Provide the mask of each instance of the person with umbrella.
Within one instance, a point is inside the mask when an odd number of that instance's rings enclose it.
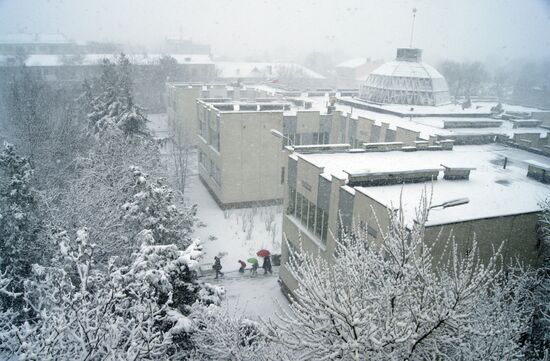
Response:
[[[220,275],[220,277],[223,277],[224,275],[225,274],[221,272],[222,267],[220,258],[217,256],[215,256],[214,259],[215,261],[213,266],[211,267],[215,270],[216,274],[215,279],[218,279],[218,275]]]
[[[254,276],[257,274],[258,264],[258,260],[255,258],[249,258],[247,261],[252,264],[251,271],[251,275]]]
[[[257,252],[257,254],[258,256],[263,257],[264,261],[263,262],[262,267],[264,270],[264,275],[265,275],[269,272],[271,275],[272,273],[272,268],[270,256],[270,252],[267,250],[263,249]]]

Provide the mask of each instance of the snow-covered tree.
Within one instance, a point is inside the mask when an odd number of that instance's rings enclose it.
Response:
[[[48,267],[35,265],[33,275],[25,284],[24,300],[36,316],[21,325],[11,325],[10,329],[15,335],[9,349],[22,359],[37,360],[142,360],[175,359],[190,347],[188,332],[192,329],[192,322],[189,316],[193,304],[208,304],[224,293],[215,286],[202,287],[196,282],[195,271],[202,253],[200,243],[196,240],[182,252],[174,245],[156,245],[151,232],[146,230],[139,235],[142,243],[133,263],[128,266],[116,266],[116,262],[110,262],[106,270],[95,266],[94,259],[95,245],[91,243],[86,229],[80,229],[74,239],[61,231],[54,236],[60,248],[56,265]]]
[[[97,93],[93,98],[91,105],[92,111],[88,114],[90,128],[92,133],[100,137],[104,134],[119,133],[129,136],[148,136],[149,132],[146,125],[148,121],[143,109],[133,101],[133,93],[131,67],[131,63],[126,55],[121,54],[118,59],[115,65],[109,59],[104,59],[102,65],[102,74],[96,82]]]
[[[30,266],[37,258],[40,253],[40,247],[37,243],[37,235],[39,224],[36,207],[36,192],[33,186],[33,170],[28,159],[17,155],[14,146],[10,144],[6,144],[0,155],[0,269],[7,273],[7,277],[11,278],[16,284],[30,273]]]
[[[432,251],[433,246],[424,242],[424,227],[428,212],[428,205],[425,199],[417,210],[416,223],[406,226],[402,211],[389,213],[390,225],[380,245],[375,245],[363,231],[345,235],[338,241],[334,263],[300,249],[290,255],[287,267],[300,286],[294,293],[295,299],[288,312],[282,312],[279,320],[267,324],[269,338],[294,352],[294,360],[358,360],[373,359],[396,360],[489,360],[520,359],[522,355],[520,340],[530,314],[525,295],[522,291],[526,282],[525,276],[511,272],[506,274],[502,271],[500,251],[488,260],[482,262],[474,245],[470,253],[461,255],[453,238],[448,240],[448,251],[437,259]]]
[[[262,324],[237,315],[225,306],[220,307],[215,305],[200,305],[194,309],[190,316],[193,321],[193,327],[192,338],[194,347],[189,357],[190,360],[218,360],[251,361],[274,360],[292,360],[285,355],[284,349],[275,343],[270,342],[266,336]]]
[[[542,267],[533,272],[534,276],[529,284],[526,288],[532,296],[531,300],[534,310],[529,324],[530,328],[526,334],[527,342],[527,355],[528,359],[541,360],[546,360],[550,359],[550,198],[541,202],[542,211],[539,220],[539,236],[542,259]]]
[[[153,179],[138,167],[129,167],[133,175],[134,182],[130,199],[122,207],[125,212],[124,219],[136,228],[140,227],[150,231],[157,243],[166,244],[173,244],[185,246],[189,238],[195,219],[196,207],[194,206],[186,212],[183,211],[174,204],[174,198],[173,191],[159,179]]]

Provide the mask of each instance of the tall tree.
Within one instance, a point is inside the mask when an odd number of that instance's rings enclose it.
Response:
[[[428,212],[425,203],[418,213],[412,229],[405,224],[402,211],[389,213],[390,225],[380,246],[373,244],[363,230],[341,238],[337,246],[334,263],[300,249],[291,254],[287,267],[299,285],[289,312],[283,312],[279,320],[268,325],[270,338],[294,352],[295,360],[330,360],[337,359],[356,360],[373,359],[396,360],[433,360],[437,359],[486,360],[518,359],[522,357],[520,339],[530,314],[523,292],[525,278],[513,275],[505,277],[500,266],[500,255],[498,251],[487,263],[481,261],[476,250],[466,254],[460,254],[454,240],[449,240],[449,252],[440,257],[434,256],[431,245],[424,243],[424,227]]]

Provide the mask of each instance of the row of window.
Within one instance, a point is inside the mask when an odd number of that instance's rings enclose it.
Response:
[[[330,134],[327,132],[314,132],[312,133],[293,133],[285,134],[284,133],[285,137],[283,141],[283,146],[294,145],[302,145],[325,144],[330,144]]]
[[[289,185],[289,199],[288,203],[287,214],[295,216],[305,227],[315,234],[321,239],[322,243],[326,245],[328,233],[328,212],[318,207],[312,202],[311,202],[293,187]]]
[[[216,114],[215,122],[212,122],[210,118],[212,114],[206,107],[197,107],[197,114],[199,135],[209,143],[216,151],[220,152],[220,136],[219,132],[220,122],[220,118],[219,114]]]
[[[208,156],[201,150],[199,150],[199,165],[206,171],[207,171],[212,180],[219,186],[221,186],[221,172],[219,168],[217,166],[212,160],[208,161]],[[210,165],[209,167],[207,166]]]

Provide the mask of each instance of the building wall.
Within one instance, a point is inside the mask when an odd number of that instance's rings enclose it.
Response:
[[[471,251],[474,239],[483,240],[478,242],[478,248],[481,259],[487,260],[493,254],[493,250],[503,245],[502,257],[507,264],[515,262],[516,257],[527,265],[536,266],[541,260],[539,259],[540,251],[537,230],[538,213],[524,214],[476,220],[426,228],[426,239],[435,243],[434,254],[440,257],[449,237],[454,236],[457,241],[458,251],[463,254]]]
[[[282,123],[283,119],[282,112],[235,112],[221,113],[220,132],[220,146],[223,192],[222,203],[261,202],[268,201],[282,198],[282,194],[284,180],[281,182],[281,166],[282,140],[273,136],[270,132],[271,129],[282,129]]]
[[[198,124],[196,99],[201,97],[201,86],[187,87],[183,87],[167,84],[167,116],[169,125],[180,128],[186,140],[189,144],[196,144],[197,140],[196,136],[198,132]]]
[[[389,209],[365,194],[346,186],[344,180],[333,176],[330,181],[330,191],[319,191],[319,182],[326,178],[320,176],[324,170],[298,157],[297,161],[289,161],[289,167],[295,167],[295,172],[289,168],[284,203],[286,211],[289,205],[289,185],[293,187],[318,208],[324,196],[329,198],[329,234],[325,243],[297,217],[286,213],[283,217],[283,237],[297,247],[301,239],[303,250],[313,254],[318,254],[331,263],[336,245],[335,238],[339,233],[339,225],[343,225],[343,231],[359,229],[366,233],[369,240],[380,245],[389,226]],[[451,236],[455,237],[461,253],[465,254],[470,251],[474,237],[480,240],[478,247],[481,259],[487,261],[504,240],[503,257],[507,265],[514,261],[515,256],[527,265],[537,266],[540,262],[539,255],[540,251],[537,230],[538,213],[516,215],[467,221],[451,224],[425,227],[425,243],[434,244],[434,254],[436,258],[442,255],[446,247],[445,243]],[[280,276],[281,280],[289,291],[293,291],[297,285],[285,265],[288,259],[288,247],[283,240]]]

